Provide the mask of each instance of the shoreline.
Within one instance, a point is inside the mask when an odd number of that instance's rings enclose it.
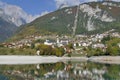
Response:
[[[97,63],[110,64],[120,64],[120,56],[98,56],[88,57],[90,58],[86,57],[63,57],[49,56],[35,56],[37,55],[33,56],[31,56],[25,55],[27,56],[19,55],[1,55],[0,58],[0,65],[5,64],[9,64],[7,65],[12,64],[37,64],[48,63],[52,63],[61,62],[73,60],[74,61],[82,61],[80,62],[84,61],[88,61]]]
[[[108,64],[120,64],[120,56],[95,56],[91,57],[87,60],[89,61],[97,63]]]

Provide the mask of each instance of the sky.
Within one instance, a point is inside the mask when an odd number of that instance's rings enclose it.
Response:
[[[71,6],[80,4],[81,3],[93,1],[98,1],[96,0],[0,0],[1,1],[7,3],[7,4],[16,5],[20,7],[26,12],[29,14],[34,15],[43,15],[43,14],[51,12],[57,10],[63,3],[67,5],[67,6]],[[115,1],[120,1],[120,0],[112,0]]]

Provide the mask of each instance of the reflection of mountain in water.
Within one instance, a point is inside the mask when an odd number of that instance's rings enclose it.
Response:
[[[0,68],[0,75],[4,75],[2,76],[5,78],[7,79],[5,80],[38,80],[36,79],[41,80],[104,80],[119,79],[120,73],[120,69],[119,65],[113,65],[103,64],[99,64],[87,62],[67,62],[65,63],[59,62],[57,63],[44,64],[30,65],[3,65],[5,66],[1,65]],[[1,76],[0,77],[1,79]]]

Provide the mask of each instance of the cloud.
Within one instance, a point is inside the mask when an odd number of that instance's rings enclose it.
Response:
[[[84,0],[82,1],[87,2],[97,1],[99,0]]]
[[[54,0],[56,3],[56,7],[59,8],[71,6],[80,4],[80,0]]]
[[[0,1],[0,7],[3,11],[4,14],[0,14],[0,16],[2,16],[5,20],[13,22],[16,26],[20,26],[21,25],[25,23],[23,22],[28,23],[32,21],[41,15],[34,15],[34,16],[25,12],[21,7],[14,5],[8,4],[4,2]],[[4,18],[4,16],[5,16],[5,17]],[[7,16],[7,17],[6,18],[6,16]]]
[[[43,16],[51,12],[45,11],[41,13],[40,16]]]
[[[33,15],[28,15],[28,19],[27,17],[28,21],[27,19],[28,23],[31,22],[37,18],[45,15],[51,12],[47,11],[43,11],[43,13],[42,11],[40,15],[36,15],[32,16]]]
[[[2,16],[5,20],[13,22],[16,26],[20,26],[20,25],[24,24],[23,21],[26,23],[30,23],[31,22],[37,18],[44,15],[49,13],[49,11],[44,11],[37,15],[33,15],[29,14],[22,9],[21,7],[14,5],[8,4],[4,2],[0,1],[0,7],[3,11],[3,15],[1,12],[0,16]],[[5,17],[8,16],[8,18]]]
[[[37,18],[45,15],[51,12],[48,11],[43,11],[43,13],[42,11],[40,15],[33,15],[35,16],[29,15],[27,17],[27,21],[28,23],[31,22]]]

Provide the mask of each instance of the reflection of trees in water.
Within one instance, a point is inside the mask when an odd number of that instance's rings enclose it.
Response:
[[[120,69],[119,65],[112,65],[108,64],[110,65],[106,64],[108,65],[104,64],[92,63],[91,62],[83,63],[78,62],[73,64],[72,63],[73,69],[71,70],[73,70],[70,74],[70,79],[74,79],[77,80],[81,79],[90,80],[107,80],[105,79],[110,80],[114,80],[112,79],[116,80],[119,80],[120,74],[119,76],[120,70]]]
[[[29,80],[33,80],[34,77],[43,77],[45,73],[53,71],[62,70],[64,68],[64,64],[62,62],[58,62],[58,63],[44,64],[40,64],[39,67],[41,69],[36,68],[36,65],[6,65],[2,66],[4,65],[0,66],[0,73],[7,76],[10,80],[11,80],[12,77],[12,80],[14,79],[17,80],[23,80],[28,79]]]
[[[98,78],[101,80],[102,79],[103,80],[103,77],[99,77],[99,75],[103,75],[104,71],[103,69],[102,71],[102,66],[101,69],[99,69],[97,68],[98,64],[96,67],[96,64],[88,63],[76,63],[74,66],[73,74],[74,73],[73,75],[75,75],[74,79],[75,78],[79,80],[80,79],[92,80],[96,80],[97,79],[98,80]],[[102,72],[103,71],[103,73],[98,74],[96,73]],[[94,67],[93,68],[93,66],[94,66]]]
[[[103,79],[107,80],[106,79],[110,80],[111,79],[119,79],[120,73],[120,69],[119,65],[115,65],[101,64],[94,63],[88,62],[67,62],[65,63],[60,62],[56,63],[45,64],[29,65],[10,65],[0,66],[0,74],[4,74],[2,75],[6,76],[11,80],[34,80],[36,78],[39,80],[39,79],[46,80],[52,80],[50,79],[55,80],[78,80],[82,79],[89,80]]]
[[[0,66],[0,72],[4,75],[6,75],[9,79],[10,80],[27,80],[25,79],[32,80],[33,78],[31,72],[35,66],[31,65],[5,65],[3,66],[4,65]]]
[[[107,73],[103,74],[105,75],[103,76],[109,80],[119,80],[120,78],[120,74],[119,76],[120,70],[120,65],[106,65],[107,67]]]

